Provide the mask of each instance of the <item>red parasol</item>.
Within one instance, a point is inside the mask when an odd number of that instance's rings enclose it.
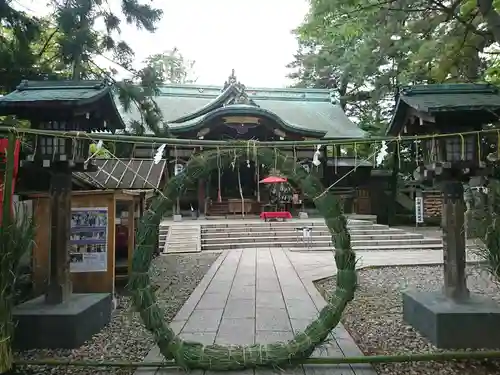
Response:
[[[287,178],[280,177],[274,176],[269,176],[260,181],[260,183],[265,184],[273,184],[287,182]]]

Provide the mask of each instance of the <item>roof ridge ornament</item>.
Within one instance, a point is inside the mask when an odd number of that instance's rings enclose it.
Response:
[[[224,106],[232,104],[243,104],[257,106],[249,97],[246,92],[246,87],[242,83],[237,80],[235,73],[235,69],[232,69],[231,74],[228,78],[224,84],[222,91],[226,91],[229,87],[233,87],[235,90],[235,95],[230,98],[224,104]]]
[[[231,74],[228,78],[224,84],[223,90],[222,91],[226,90],[229,86],[233,86],[237,84],[238,83],[237,79],[235,75],[235,69],[233,68],[231,72]]]

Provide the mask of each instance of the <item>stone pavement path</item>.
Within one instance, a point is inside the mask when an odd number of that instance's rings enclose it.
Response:
[[[303,253],[291,252],[282,248],[256,248],[252,249],[226,251],[218,259],[170,325],[182,338],[209,344],[241,344],[268,343],[290,339],[294,333],[301,330],[316,318],[318,312],[326,303],[314,286],[312,281],[336,274],[333,253]],[[442,263],[442,251],[420,251],[358,252],[359,266],[378,265],[396,265]],[[316,356],[359,356],[363,354],[341,324],[333,332],[331,341],[312,355]],[[355,365],[319,366],[307,365],[302,368],[284,371],[307,375],[326,373],[333,375],[372,375],[376,374],[370,365]],[[139,369],[136,374],[146,375],[173,374],[177,370],[167,369]],[[146,361],[158,361],[162,358],[157,347],[147,356]],[[273,370],[255,370],[256,375]],[[254,370],[248,370],[249,375],[253,375]]]

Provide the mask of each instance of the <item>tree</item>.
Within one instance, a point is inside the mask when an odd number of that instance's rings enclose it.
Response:
[[[177,48],[166,51],[162,53],[154,54],[147,57],[144,62],[146,66],[150,68],[155,72],[162,83],[171,83],[178,84],[193,83],[197,80],[193,78],[193,69],[195,62],[187,59],[181,54]]]
[[[131,79],[118,83],[119,91],[119,97],[121,104],[125,111],[130,111],[133,105],[137,107],[141,116],[141,120],[132,120],[129,125],[130,127],[130,132],[136,135],[143,135],[148,129],[156,135],[160,137],[172,137],[171,133],[160,109],[154,99],[160,92],[159,87],[165,83],[177,83],[182,84],[194,82],[192,78],[194,62],[186,59],[176,47],[172,50],[161,53],[152,55],[145,59],[143,68],[135,72]]]
[[[500,44],[500,13],[499,15],[500,4],[497,0],[477,0],[477,7],[479,12],[487,24],[488,28],[496,42]],[[471,4],[472,0],[468,0],[468,5]],[[472,5],[468,6],[472,8]]]
[[[137,0],[121,0],[122,15],[116,14],[100,0],[55,0],[55,21],[60,34],[57,38],[59,53],[64,63],[73,65],[73,77],[78,78],[86,74],[101,76],[113,79],[110,73],[100,68],[92,60],[97,55],[101,55],[111,52],[116,63],[133,72],[134,78],[116,83],[116,88],[121,102],[125,110],[129,110],[132,103],[136,106],[141,114],[141,121],[134,121],[131,128],[140,134],[147,128],[158,134],[168,133],[168,128],[163,120],[161,112],[152,98],[157,92],[158,81],[152,70],[147,67],[135,72],[131,66],[135,54],[125,41],[120,40],[120,27],[123,17],[128,24],[134,24],[138,28],[152,32],[156,30],[156,23],[161,19],[162,11]],[[102,20],[107,28],[103,34],[95,30],[95,25]]]
[[[348,115],[361,119],[361,127],[371,127],[368,132],[378,133],[383,131],[390,115],[395,92],[398,86],[406,84],[454,81],[477,81],[487,73],[487,64],[492,60],[480,54],[493,45],[496,40],[492,32],[484,26],[483,18],[486,10],[481,11],[473,0],[447,2],[435,0],[356,0],[347,2],[339,0],[313,0],[311,4],[309,14],[296,32],[300,47],[294,62],[289,66],[296,70],[291,76],[301,86],[334,88],[339,91],[341,102]],[[489,8],[489,14],[496,13],[495,8]],[[490,71],[490,76],[494,76],[495,71]]]
[[[135,54],[125,41],[120,40],[120,25],[124,21],[151,32],[155,31],[155,26],[162,16],[162,11],[147,4],[143,4],[138,0],[121,0],[121,15],[112,12],[108,4],[99,0],[54,0],[50,3],[53,8],[52,16],[47,25],[40,25],[40,21],[33,17],[25,17],[39,26],[38,30],[51,30],[44,33],[46,38],[38,54],[31,52],[32,60],[25,59],[29,71],[48,62],[67,74],[70,70],[72,78],[79,79],[104,77],[114,82],[113,73],[100,68],[93,61],[96,56],[111,53],[116,63],[133,72],[134,78],[116,83],[116,90],[125,109],[129,108],[132,102],[141,114],[141,121],[135,121],[131,128],[139,134],[146,129],[152,130],[155,134],[164,135],[169,133],[160,110],[152,98],[158,92],[157,85],[161,82],[152,69],[148,67],[135,71],[130,67]],[[11,80],[17,84],[20,76],[27,79],[33,76],[24,72]],[[105,26],[105,32],[97,32],[96,25],[102,22]],[[0,0],[0,20],[3,13],[1,5],[7,0]],[[9,73],[15,64],[6,63]]]
[[[44,19],[37,20],[40,30],[27,46],[25,50],[21,51],[12,46],[16,45],[15,39],[12,33],[6,32],[6,28],[0,28],[0,34],[7,38],[11,38],[9,47],[5,48],[0,47],[0,93],[12,92],[22,79],[35,80],[48,79],[53,80],[70,78],[71,72],[68,66],[63,63],[57,52],[57,46],[55,40],[57,33],[55,28],[50,26],[49,20]]]
[[[134,24],[139,28],[152,32],[156,30],[155,25],[161,19],[162,11],[154,8],[148,4],[142,4],[137,0],[121,0],[122,14],[115,14],[106,3],[99,0],[54,0],[54,20],[57,28],[60,33],[57,37],[57,41],[59,48],[59,54],[65,63],[74,65],[74,75],[79,77],[83,70],[94,71],[92,60],[95,56],[110,52],[118,63],[129,68],[135,55],[127,43],[120,39],[120,28],[122,21],[121,15],[128,24]],[[98,32],[95,25],[102,21],[105,26],[105,32]]]

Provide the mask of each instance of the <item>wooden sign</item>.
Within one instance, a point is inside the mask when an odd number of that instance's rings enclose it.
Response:
[[[232,124],[236,123],[237,124],[259,124],[259,118],[255,117],[245,116],[231,116],[229,117],[224,117],[223,119],[225,123]]]
[[[415,200],[415,222],[418,224],[424,223],[424,206],[423,197],[416,197]]]

